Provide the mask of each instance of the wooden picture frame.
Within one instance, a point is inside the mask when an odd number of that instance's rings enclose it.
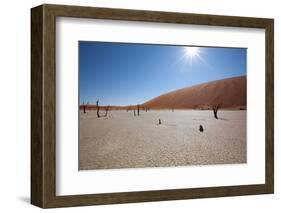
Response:
[[[31,203],[42,208],[47,208],[92,205],[124,203],[142,202],[216,197],[274,193],[274,23],[273,19],[207,15],[163,12],[118,9],[100,8],[74,6],[52,5],[45,4],[31,9],[31,126]],[[257,28],[265,29],[266,42],[266,118],[265,175],[265,184],[251,185],[242,185],[184,189],[177,189],[165,190],[112,193],[60,196],[56,196],[56,66],[56,17],[88,18],[118,20],[185,24],[238,27]]]

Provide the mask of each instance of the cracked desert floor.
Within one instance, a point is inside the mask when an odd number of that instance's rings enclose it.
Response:
[[[93,110],[86,113],[80,112],[79,137],[79,170],[131,168],[158,167],[169,167],[193,165],[234,164],[246,163],[247,159],[246,151],[246,111],[237,111],[219,110],[218,115],[219,119],[215,119],[212,111],[206,110],[176,110],[173,112],[170,110],[152,110],[147,112],[141,111],[139,116],[134,116],[133,111],[109,111],[107,117],[97,118],[96,111]],[[203,126],[204,132],[199,132],[199,125]],[[161,118],[161,125],[157,124]]]

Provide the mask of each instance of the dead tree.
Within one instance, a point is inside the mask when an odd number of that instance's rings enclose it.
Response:
[[[108,105],[105,109],[105,116],[106,118],[110,107],[109,105]]]
[[[142,105],[142,110],[146,112],[147,112],[147,109],[145,105]]]
[[[82,105],[83,109],[83,113],[86,113],[86,104],[85,106],[84,101]]]
[[[218,119],[217,114],[218,110],[220,106],[220,104],[215,104],[211,106],[213,107],[212,108],[214,115],[215,119]]]
[[[83,101],[82,107],[83,109],[83,113],[86,113],[87,108],[89,104],[89,103],[88,101],[86,105]]]
[[[139,117],[140,113],[140,105],[138,103],[137,108],[137,114]]]
[[[146,105],[142,105],[142,110],[146,112],[148,111],[148,107]]]
[[[97,117],[100,118],[99,110],[100,110],[99,104],[99,100],[97,100],[96,103],[97,113]]]

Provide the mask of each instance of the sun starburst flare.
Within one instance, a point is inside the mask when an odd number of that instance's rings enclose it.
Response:
[[[203,57],[204,53],[204,48],[193,46],[185,46],[181,48],[181,54],[177,61],[172,64],[172,66],[175,66],[181,63],[182,62],[188,65],[188,70],[185,66],[184,71],[189,70],[191,73],[193,70],[193,65],[196,63],[202,63],[209,68],[212,69],[211,65],[206,61],[205,61]],[[181,67],[181,71],[183,70]]]
[[[199,57],[200,52],[200,48],[196,47],[184,47],[185,56],[192,60],[193,58],[198,57]]]

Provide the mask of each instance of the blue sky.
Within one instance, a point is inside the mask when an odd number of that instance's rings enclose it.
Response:
[[[227,48],[205,47],[189,48],[185,46],[160,45],[115,43],[79,41],[79,81],[80,103],[85,102],[95,103],[98,98],[101,105],[121,105],[140,104],[164,93],[189,86],[215,80],[237,76],[246,75],[246,66],[247,49],[243,48]]]

